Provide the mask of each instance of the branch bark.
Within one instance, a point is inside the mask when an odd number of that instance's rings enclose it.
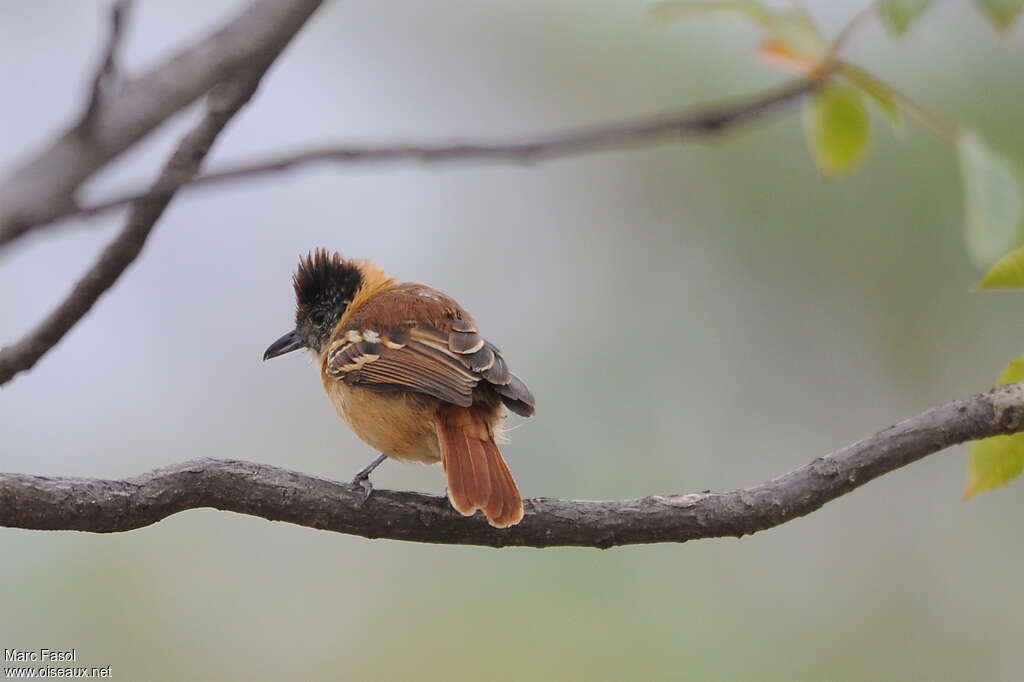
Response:
[[[415,161],[426,163],[481,161],[516,163],[529,163],[661,141],[673,137],[680,141],[691,141],[712,138],[737,125],[759,119],[796,102],[821,84],[817,81],[799,80],[756,97],[660,116],[613,123],[556,133],[527,140],[506,142],[459,142],[441,145],[327,146],[247,162],[189,179],[169,182],[160,187],[133,190],[88,206],[68,207],[64,212],[48,219],[75,215],[94,216],[142,199],[156,198],[181,189],[216,185],[278,172],[314,163],[375,164]]]
[[[521,524],[506,530],[492,529],[481,517],[461,518],[443,498],[416,493],[379,490],[362,506],[362,488],[273,467],[235,460],[198,459],[123,480],[39,477],[21,474],[0,474],[0,525],[27,529],[117,532],[144,527],[186,509],[209,507],[358,536],[436,543],[492,546],[582,546],[604,548],[629,544],[673,542],[751,534],[801,517],[879,476],[961,442],[1024,430],[1024,384],[1012,384],[936,407],[770,481],[749,488],[724,492],[656,496],[616,501],[590,501],[537,498],[526,501],[526,515]]]
[[[242,13],[222,27],[141,76],[128,80],[120,91],[106,96],[95,106],[89,105],[84,116],[53,142],[24,162],[0,182],[0,245],[6,244],[34,228],[51,222],[75,209],[75,193],[87,179],[170,117],[199,98],[216,85],[280,52],[298,30],[321,4],[322,0],[255,0]],[[119,32],[114,32],[109,49],[113,53]]]
[[[174,192],[165,192],[153,197],[141,198],[133,202],[124,227],[102,253],[96,262],[78,281],[66,298],[34,329],[20,341],[0,349],[0,387],[21,372],[30,369],[76,325],[140,254],[150,233],[174,196]],[[301,24],[292,26],[291,32],[280,36],[275,48],[264,51],[244,69],[214,88],[207,99],[207,111],[198,124],[182,138],[154,183],[154,188],[185,181],[195,176],[215,141],[229,122],[252,97],[266,72],[300,28]],[[124,5],[119,3],[114,6],[110,44],[95,80],[82,125],[95,120],[101,110],[103,75],[113,70],[116,45],[122,30]]]

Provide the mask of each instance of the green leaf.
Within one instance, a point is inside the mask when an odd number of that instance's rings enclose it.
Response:
[[[1024,288],[1024,247],[1019,247],[1001,258],[987,271],[977,287],[981,289],[1015,289]]]
[[[998,384],[1002,385],[1024,381],[1024,354],[1011,361],[998,380]]]
[[[979,7],[990,19],[999,30],[1004,30],[1010,27],[1014,21],[1016,17],[1024,7],[1024,0],[976,0],[976,3]]]
[[[964,131],[956,138],[964,187],[965,225],[965,237],[968,253],[972,261],[980,267],[988,266],[1020,243],[1022,212],[1024,208],[1019,180],[1011,163],[989,147],[981,137],[972,131]]]
[[[913,22],[920,18],[930,7],[932,0],[878,0],[876,8],[883,23],[891,34],[896,37],[900,37],[905,34]]]
[[[875,103],[887,116],[894,129],[902,129],[902,117],[895,91],[891,87],[862,68],[848,64],[844,64],[840,72],[855,86],[872,99]]]
[[[1019,434],[997,436],[977,441],[971,444],[968,480],[964,493],[964,499],[970,499],[980,492],[987,491],[1005,484],[1019,476],[1024,468],[1024,434]]]
[[[971,444],[968,483],[963,497],[968,500],[976,494],[1002,485],[1019,476],[1024,469],[1024,433],[997,436],[976,441]],[[1024,356],[1017,356],[999,378],[999,384],[1006,384],[1024,381]]]
[[[805,109],[805,129],[811,152],[822,175],[829,179],[838,177],[855,167],[864,157],[867,150],[870,132],[870,120],[861,91],[849,85],[840,83],[831,83],[818,91],[809,101]]]

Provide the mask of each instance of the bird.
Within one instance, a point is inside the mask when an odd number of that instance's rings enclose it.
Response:
[[[454,298],[423,284],[398,281],[369,260],[343,258],[339,253],[320,248],[301,257],[292,281],[296,301],[295,327],[266,348],[263,361],[300,349],[309,349],[319,365],[324,390],[340,416],[359,438],[381,453],[352,480],[364,489],[363,503],[373,494],[369,474],[386,459],[443,464],[450,504],[460,515],[471,516],[481,509],[491,527],[507,528],[521,522],[525,511],[518,486],[498,446],[506,410],[527,418],[535,413],[535,398],[524,382],[511,372],[499,349],[480,335],[476,321]]]

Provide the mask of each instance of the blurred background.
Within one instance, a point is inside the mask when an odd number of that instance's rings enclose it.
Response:
[[[937,404],[986,389],[1024,345],[1021,294],[976,294],[961,235],[961,201],[955,153],[912,124],[897,138],[879,118],[870,160],[841,182],[821,182],[805,149],[798,110],[710,144],[648,147],[526,166],[473,165],[312,168],[178,197],[127,275],[48,357],[0,391],[0,471],[118,478],[200,456],[244,458],[346,481],[375,455],[334,415],[310,360],[297,354],[263,365],[260,353],[293,323],[290,275],[300,254],[320,245],[374,260],[402,279],[426,282],[459,298],[539,398],[537,418],[516,419],[506,452],[526,496],[614,498],[750,486]],[[116,679],[573,680],[1019,680],[1023,612],[1011,603],[1024,565],[1024,485],[1018,483],[962,504],[967,452],[959,447],[895,472],[804,518],[752,537],[613,549],[486,549],[372,541],[209,510],[187,511],[143,530],[110,536],[0,529],[0,648],[76,647],[81,665],[111,666]],[[724,16],[667,25],[651,24],[645,3],[573,0],[496,3],[427,0],[401,3],[339,2],[327,5],[279,60],[254,102],[223,134],[208,166],[325,141],[390,142],[504,138],[666,111],[766,89],[785,78],[752,58],[758,34],[742,20]],[[1022,27],[998,35],[969,2],[938,4],[899,44],[874,23],[863,28],[846,53],[950,119],[976,127],[1009,156],[1024,160]],[[77,113],[106,30],[106,2],[6,1],[0,11],[0,168],[34,150]],[[0,255],[0,343],[16,340],[57,302],[120,225],[114,216],[70,224]],[[237,11],[241,1],[137,2],[122,62],[139,71]],[[92,197],[148,182],[197,109],[166,126],[88,187]],[[387,463],[373,476],[377,487],[442,492],[441,468]],[[866,3],[811,0],[805,5],[833,32]],[[648,347],[623,346],[621,329],[641,330]]]

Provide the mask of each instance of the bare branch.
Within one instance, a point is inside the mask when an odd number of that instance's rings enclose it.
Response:
[[[818,82],[801,80],[757,97],[669,115],[614,123],[552,134],[535,139],[513,142],[461,142],[435,146],[409,145],[360,147],[356,146],[327,146],[244,163],[183,181],[168,183],[161,187],[131,191],[89,206],[68,207],[63,215],[97,215],[143,198],[155,198],[185,187],[209,186],[278,172],[313,163],[375,164],[414,161],[425,163],[479,161],[527,163],[673,139],[680,141],[691,141],[716,137],[733,126],[755,120],[795,102],[818,86]]]
[[[106,91],[116,78],[118,69],[117,56],[122,40],[128,12],[131,6],[131,0],[118,0],[111,6],[110,27],[110,33],[104,54],[93,80],[89,100],[79,125],[84,134],[88,134],[95,120],[97,114],[106,96]]]
[[[135,200],[122,230],[104,250],[94,265],[82,276],[68,295],[42,322],[23,339],[0,350],[0,387],[19,373],[29,369],[87,314],[92,307],[139,255],[150,233],[175,194],[166,192],[154,197]],[[276,50],[266,52],[231,79],[215,87],[208,97],[206,113],[197,125],[181,139],[153,186],[160,187],[170,183],[179,183],[195,176],[215,141],[228,123],[251,98],[265,73],[300,27],[296,24],[293,31],[279,42]],[[111,41],[116,41],[120,19],[114,19]],[[89,120],[90,114],[86,114],[83,125]],[[94,89],[93,98],[100,96]]]
[[[86,135],[77,123],[22,164],[0,182],[0,245],[10,242],[34,227],[48,223],[74,209],[74,195],[83,182],[174,114],[206,93],[215,85],[279,52],[319,6],[323,0],[254,0],[243,12],[222,27],[141,76],[127,81],[124,87],[104,98],[103,105],[94,112]]]
[[[97,301],[119,278],[140,253],[151,231],[174,196],[164,194],[155,198],[141,199],[135,202],[122,230],[104,250],[94,265],[82,276],[68,295],[43,321],[23,339],[0,350],[0,385],[5,384],[20,372],[30,369],[41,357],[58,343],[69,330],[83,318]],[[154,186],[193,177],[216,139],[227,124],[251,97],[271,62],[266,60],[265,65],[213,90],[209,98],[207,113],[192,131],[182,138],[177,148],[167,162]]]
[[[198,459],[124,480],[57,478],[0,473],[0,525],[27,529],[117,532],[144,527],[186,509],[209,507],[363,537],[438,543],[493,546],[583,546],[604,548],[629,544],[688,541],[693,539],[748,535],[814,512],[826,503],[886,473],[960,442],[1024,430],[1024,384],[1012,384],[932,409],[770,481],[749,488],[727,492],[658,496],[616,501],[586,501],[537,498],[526,501],[526,515],[521,524],[506,530],[493,529],[479,516],[468,519],[457,515],[445,499],[417,493],[379,490],[362,506],[362,488],[268,466],[233,460]]]

